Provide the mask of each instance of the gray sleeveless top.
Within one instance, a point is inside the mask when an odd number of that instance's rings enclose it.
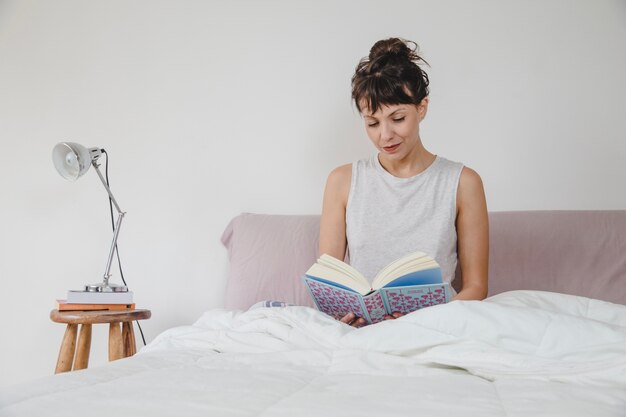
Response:
[[[411,252],[418,251],[424,252],[431,256],[440,264],[444,282],[451,282],[454,277],[457,263],[457,237],[455,225],[456,213],[456,196],[460,175],[463,165],[438,156],[426,170],[412,177],[406,178],[395,177],[384,169],[378,159],[378,155],[352,163],[352,179],[346,211],[346,231],[350,264],[363,274],[371,283],[376,274],[389,263]]]

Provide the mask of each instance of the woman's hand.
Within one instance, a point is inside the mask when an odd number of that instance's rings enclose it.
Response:
[[[348,312],[345,316],[341,317],[335,317],[340,321],[356,328],[362,327],[363,326],[367,324],[366,320],[357,316],[352,312]]]
[[[341,317],[334,317],[338,320],[349,325],[357,328],[365,326],[367,324],[366,320],[357,316],[352,312],[348,312],[345,316]],[[383,320],[391,320],[396,319],[403,316],[405,314],[398,312],[394,312],[390,315],[385,315]]]
[[[386,315],[383,317],[385,321],[386,320],[391,320],[396,319],[404,315],[403,313],[398,312],[394,312],[390,315]]]

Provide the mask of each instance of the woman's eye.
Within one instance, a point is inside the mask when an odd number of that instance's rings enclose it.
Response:
[[[368,123],[369,128],[370,127],[374,127],[378,125],[378,122],[374,122],[372,123]]]
[[[396,122],[400,122],[404,120],[405,118],[406,117],[401,117],[403,118],[393,119],[395,123]]]

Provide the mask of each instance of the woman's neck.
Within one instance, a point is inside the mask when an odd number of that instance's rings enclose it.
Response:
[[[393,176],[400,178],[408,178],[419,174],[427,169],[436,159],[436,155],[431,153],[422,147],[421,149],[416,149],[416,151],[408,154],[403,159],[391,159],[387,157],[382,153],[378,153],[378,159],[382,167]]]

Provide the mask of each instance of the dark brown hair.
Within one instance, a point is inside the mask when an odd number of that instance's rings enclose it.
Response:
[[[404,104],[411,104],[418,105],[429,93],[428,87],[429,81],[427,74],[418,64],[422,63],[429,64],[417,54],[418,45],[414,42],[398,38],[389,38],[375,43],[370,50],[369,56],[361,59],[352,78],[352,97],[359,112],[362,113],[361,104],[365,101],[370,112],[375,113],[381,105]]]

